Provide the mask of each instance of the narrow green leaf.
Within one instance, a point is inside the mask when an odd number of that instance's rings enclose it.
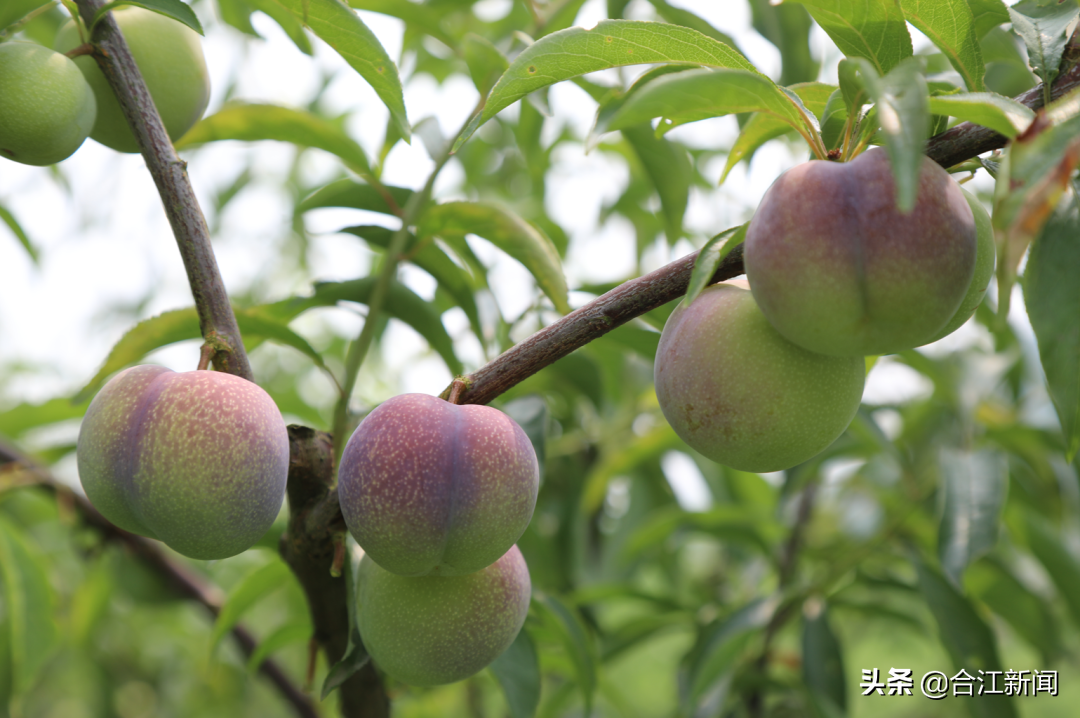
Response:
[[[365,210],[393,216],[398,216],[413,193],[411,189],[391,186],[385,188],[397,207],[391,207],[379,190],[369,184],[358,182],[347,178],[334,181],[315,191],[301,202],[296,210],[301,213],[316,209],[330,207],[342,207]]]
[[[657,137],[648,124],[624,128],[622,135],[631,146],[644,167],[654,186],[660,199],[661,209],[665,219],[665,225],[668,242],[672,244],[682,236],[682,221],[688,204],[690,186],[693,180],[694,170],[690,157],[683,146]]]
[[[728,229],[711,238],[698,253],[688,286],[687,292],[683,301],[684,306],[689,306],[708,285],[709,281],[722,261],[731,251],[735,247],[744,241],[749,222],[736,227]]]
[[[247,670],[251,673],[256,672],[264,661],[277,650],[293,644],[310,641],[313,636],[313,630],[310,621],[303,620],[286,624],[277,629],[261,641],[253,652],[247,663]]]
[[[338,126],[307,111],[273,105],[234,103],[225,106],[218,112],[201,120],[185,136],[175,143],[178,150],[194,147],[208,142],[227,140],[254,141],[272,140],[288,142],[302,146],[318,148],[336,155],[352,170],[366,179],[374,179],[368,159],[362,148]]]
[[[84,415],[88,405],[87,401],[77,401],[64,397],[60,397],[37,404],[24,403],[16,405],[0,413],[0,435],[16,439],[24,433],[38,427],[79,418]]]
[[[419,333],[440,356],[454,375],[461,374],[464,369],[454,353],[453,342],[442,323],[439,313],[432,304],[424,300],[403,284],[395,281],[391,283],[383,308],[388,315],[406,323]],[[314,307],[333,306],[342,301],[348,301],[366,304],[376,281],[374,276],[345,282],[323,282],[315,284],[313,295],[308,297],[295,297],[260,307],[260,312],[268,312],[273,316],[290,321],[301,313]]]
[[[10,619],[0,621],[0,718],[10,718],[8,711],[9,704],[14,696],[14,680],[11,650]]]
[[[752,23],[755,30],[777,47],[781,56],[781,73],[779,83],[784,86],[813,81],[818,75],[819,64],[814,58],[810,49],[810,33],[813,23],[805,8],[792,3],[778,5],[768,0],[751,0]]]
[[[660,127],[665,130],[677,125],[723,115],[746,112],[760,112],[772,116],[796,129],[811,144],[811,134],[818,131],[817,120],[805,107],[796,95],[778,86],[766,77],[755,72],[735,69],[699,69],[665,75],[651,82],[629,97],[619,110],[610,117],[607,127],[597,129],[603,131],[630,127],[660,116],[665,118]]]
[[[509,63],[505,56],[487,39],[473,33],[468,33],[463,38],[461,44],[462,53],[468,67],[471,78],[482,96],[486,96],[501,76],[509,67]]]
[[[978,92],[985,90],[983,78],[985,70],[979,41],[981,37],[977,32],[974,15],[966,0],[899,0],[907,20],[929,38],[947,58],[963,79],[969,91]]]
[[[1080,626],[1080,560],[1067,549],[1061,536],[1046,525],[1045,519],[1032,513],[1025,515],[1024,530],[1029,548],[1046,570],[1067,607],[1075,625]]]
[[[991,30],[1010,21],[1007,7],[1002,0],[966,0],[973,15],[976,34],[980,40]]]
[[[0,32],[20,21],[30,13],[47,3],[52,2],[52,0],[6,0],[0,6]],[[0,706],[4,702],[0,700]]]
[[[978,671],[1001,670],[994,634],[969,601],[940,572],[918,559],[915,565],[917,571],[920,591],[937,623],[940,640],[948,652],[956,669],[963,669],[976,676]],[[982,695],[967,698],[972,712],[977,718],[1016,718],[1017,713],[1010,696],[1002,695]]]
[[[410,127],[403,98],[403,90],[397,68],[377,38],[354,11],[338,0],[277,0],[331,47],[368,82],[388,109],[398,131],[407,142],[410,137]]]
[[[625,20],[604,20],[590,30],[575,27],[550,34],[533,43],[514,60],[493,89],[482,112],[477,115],[452,148],[455,152],[480,125],[517,100],[541,88],[588,73],[620,66],[657,63],[672,63],[756,70],[741,54],[729,46],[690,28],[663,23]]]
[[[965,583],[973,593],[995,613],[1009,623],[1016,632],[1040,652],[1045,665],[1050,665],[1062,652],[1061,638],[1062,632],[1055,618],[1054,612],[1046,600],[1026,587],[1008,570],[996,562],[981,561],[970,568],[965,577]]]
[[[296,17],[286,7],[276,0],[243,0],[249,5],[262,12],[275,21],[294,43],[300,51],[309,56],[313,54],[312,44],[303,26]]]
[[[913,59],[899,64],[883,77],[878,77],[873,67],[866,60],[858,59],[862,79],[869,94],[874,101],[878,119],[884,138],[897,188],[897,204],[901,211],[909,211],[914,207],[923,157],[923,148],[930,130],[929,98],[928,89],[917,60]]]
[[[1038,2],[1034,0],[1025,0],[1010,7],[1008,11],[1013,24],[1013,30],[1023,39],[1028,51],[1028,61],[1033,71],[1046,85],[1046,97],[1049,98],[1049,86],[1059,71],[1059,66],[1067,40],[1066,30],[1069,25],[1080,13],[1080,6],[1071,0],[1067,2]]]
[[[551,241],[540,229],[506,208],[480,202],[449,202],[430,207],[421,217],[416,230],[421,238],[433,236],[461,236],[474,234],[487,240],[525,266],[536,280],[539,287],[552,302],[557,310],[564,314],[570,311],[566,281],[558,253]]]
[[[249,609],[276,589],[285,585],[292,575],[288,566],[276,557],[268,563],[250,572],[230,590],[215,622],[210,641],[210,652],[213,653],[224,636],[231,631]]]
[[[533,718],[539,705],[540,695],[541,677],[536,647],[527,631],[522,629],[508,649],[491,663],[489,667],[502,688],[508,703],[511,718]]]
[[[711,24],[699,16],[688,10],[670,5],[666,0],[649,0],[658,14],[665,22],[693,29],[736,50],[739,54],[743,54],[732,37],[718,30]]]
[[[1068,460],[1072,461],[1080,447],[1080,283],[1075,282],[1075,268],[1080,265],[1080,244],[1076,241],[1080,233],[1080,208],[1075,197],[1055,213],[1045,225],[1030,252],[1022,286],[1028,315],[1038,343],[1040,359],[1045,373],[1049,391],[1062,426]]]
[[[830,625],[828,618],[828,608],[822,600],[812,607],[814,612],[804,613],[802,640],[802,669],[804,682],[811,692],[815,694],[819,701],[827,703],[842,716],[847,711],[845,670],[841,645]]]
[[[1026,130],[1034,118],[1034,112],[1027,107],[1012,99],[990,92],[932,96],[929,100],[929,111],[933,114],[946,115],[987,127],[1011,139]]]
[[[21,226],[12,213],[0,205],[0,218],[9,228],[19,241],[35,265],[40,267],[40,260],[38,252]]]
[[[961,585],[963,573],[970,564],[993,548],[998,538],[998,529],[1008,489],[1008,464],[1004,453],[987,450],[968,452],[946,450],[941,457],[941,468],[944,484],[945,501],[938,539],[938,554],[944,571],[957,586]]]
[[[847,58],[862,58],[868,61],[879,75],[884,75],[914,53],[899,0],[870,0],[854,3],[849,0],[787,0],[802,4]]]
[[[684,686],[684,715],[694,715],[703,696],[733,670],[747,645],[770,621],[780,603],[779,597],[773,597],[756,600],[703,630],[698,642],[688,657]]]
[[[0,581],[3,585],[4,608],[8,621],[9,654],[11,659],[12,689],[14,695],[25,694],[32,686],[57,644],[59,637],[57,620],[54,614],[54,596],[45,569],[48,563],[34,553],[16,526],[0,517]]]
[[[774,543],[782,538],[782,527],[768,511],[728,504],[722,504],[706,511],[688,512],[675,505],[653,510],[640,524],[626,541],[621,554],[631,561],[644,552],[662,545],[676,532],[686,528],[713,536],[726,543],[739,544],[757,549],[764,556],[770,556]]]
[[[626,475],[642,463],[648,460],[656,458],[668,450],[685,446],[668,424],[665,422],[637,439],[628,446],[620,446],[619,450],[606,452],[600,460],[594,463],[586,477],[581,497],[581,509],[583,514],[592,515],[602,506],[610,481],[617,476]]]
[[[218,0],[217,5],[221,18],[225,23],[250,36],[259,38],[263,37],[254,29],[251,23],[251,15],[254,9],[243,0]]]
[[[123,6],[134,6],[153,11],[182,23],[201,35],[205,35],[203,29],[197,17],[190,7],[180,0],[116,0],[101,7],[95,14],[91,26],[92,27],[108,12]]]
[[[575,668],[577,675],[577,682],[584,699],[586,717],[590,714],[597,683],[596,666],[596,658],[585,628],[576,614],[560,599],[551,595],[537,595],[533,602],[543,608],[551,619],[547,623],[555,629],[564,648]]]

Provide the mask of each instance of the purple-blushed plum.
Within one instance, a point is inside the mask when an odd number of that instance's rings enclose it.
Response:
[[[790,468],[819,454],[845,430],[859,407],[864,384],[865,364],[861,356],[834,357],[811,352],[783,338],[770,324],[755,303],[752,291],[721,283],[707,288],[687,307],[680,305],[670,316],[661,335],[654,366],[655,389],[661,410],[674,430],[691,448],[719,463],[744,471],[769,472]]]
[[[23,42],[0,43],[0,157],[31,165],[50,165],[67,158],[82,145],[94,125],[97,106],[93,92],[74,62],[62,54],[36,44]]]
[[[960,187],[972,211],[976,225],[977,243],[974,275],[960,307],[946,326],[931,341],[936,341],[952,333],[966,322],[980,305],[994,275],[996,264],[996,247],[991,217],[981,202],[972,194]]]
[[[744,246],[744,261],[750,285],[762,312],[783,336],[806,349],[828,355],[877,355],[903,351],[932,341],[958,311],[975,273],[977,225],[958,184],[936,163],[923,157],[915,206],[909,214],[897,208],[895,183],[886,151],[875,147],[847,163],[814,160],[798,166],[781,175],[765,194],[749,226]]]
[[[195,559],[219,559],[239,554],[256,543],[275,521],[283,502],[289,462],[289,439],[282,416],[270,396],[255,384],[235,376],[213,371],[174,372],[161,366],[142,365],[124,370],[111,379],[92,400],[81,426],[77,448],[77,461],[80,478],[89,500],[111,522],[128,531],[160,540],[178,552]]]
[[[178,21],[155,12],[134,6],[124,6],[111,11],[122,32],[170,138],[175,141],[185,134],[202,116],[209,102],[210,92],[209,76],[198,33]],[[94,59],[88,55],[75,58],[75,63],[82,72],[96,96],[98,112],[90,137],[104,145],[120,152],[135,153],[140,149],[111,87]],[[72,20],[59,30],[54,46],[59,52],[67,52],[79,46],[82,41]]]
[[[377,666],[396,679],[412,685],[439,685],[462,680],[483,669],[509,647],[523,626],[530,602],[531,584],[527,566],[516,544],[495,562],[481,570],[462,576],[403,576],[386,571],[365,555],[359,566],[358,625],[364,645]]]
[[[365,417],[348,441],[341,459],[338,477],[339,500],[346,523],[365,554],[387,571],[407,576],[467,574],[482,569],[498,559],[519,539],[532,517],[539,486],[539,467],[533,446],[523,430],[510,417],[494,408],[476,405],[458,405],[424,394],[403,394],[386,401]]]

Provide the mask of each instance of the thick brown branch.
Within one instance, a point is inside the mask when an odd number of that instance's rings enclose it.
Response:
[[[179,595],[203,605],[215,619],[220,612],[223,598],[222,592],[188,567],[165,554],[155,542],[120,529],[107,520],[83,497],[73,493],[55,479],[49,471],[11,446],[0,443],[0,485],[5,472],[21,471],[31,475],[28,482],[17,481],[17,485],[37,485],[56,494],[58,499],[74,507],[85,524],[97,530],[105,540],[122,544],[134,555],[161,577],[168,586]],[[258,670],[273,683],[280,693],[293,707],[295,713],[303,718],[318,718],[319,714],[308,695],[301,691],[273,659],[265,659]],[[250,658],[257,646],[255,636],[243,626],[239,624],[231,632],[245,656]]]
[[[231,348],[231,352],[217,351],[214,357],[215,368],[253,381],[253,376],[242,342],[238,326],[226,293],[210,242],[208,227],[186,172],[186,164],[177,155],[125,40],[109,12],[95,27],[91,43],[96,50],[92,53],[113,89],[136,138],[148,169],[156,184],[184,262],[199,318],[202,335],[207,338],[213,331],[222,336]],[[96,11],[104,5],[103,0],[76,0],[81,16],[89,27]]]

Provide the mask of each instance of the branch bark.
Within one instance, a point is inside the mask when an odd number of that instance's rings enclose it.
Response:
[[[199,317],[202,336],[209,337],[215,332],[230,348],[215,352],[213,360],[216,369],[254,381],[252,372],[210,242],[208,227],[187,174],[185,162],[177,155],[127,44],[112,16],[109,12],[97,25],[90,40],[94,50],[92,54],[112,87],[138,143],[147,167],[156,184],[183,260]],[[96,12],[105,4],[103,0],[74,0],[88,28]]]

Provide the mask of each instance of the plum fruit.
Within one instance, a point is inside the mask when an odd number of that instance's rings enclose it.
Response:
[[[514,421],[495,408],[473,405],[460,406],[424,394],[406,394],[389,399],[365,417],[347,443],[340,462],[338,488],[342,512],[352,534],[369,557],[389,572],[408,576],[431,575],[451,576],[472,573],[496,561],[517,541],[531,520],[539,485],[539,465],[531,441]]]
[[[516,544],[500,558],[484,569],[463,576],[403,576],[384,570],[367,555],[361,561],[358,574],[358,627],[366,649],[380,669],[402,682],[415,685],[437,685],[459,681],[480,671],[508,648],[523,626],[530,602],[531,584],[527,566]]]
[[[289,460],[289,438],[281,415],[270,396],[255,384],[235,376],[213,371],[174,372],[164,367],[145,365],[125,369],[110,380],[93,399],[83,420],[77,444],[78,473],[89,500],[109,520],[124,530],[160,540],[181,554],[198,559],[219,559],[237,554],[253,546],[272,525],[283,503]]]
[[[932,341],[936,341],[950,334],[961,326],[972,316],[982,300],[994,275],[996,264],[996,247],[991,218],[982,203],[972,194],[961,188],[965,198],[972,210],[977,230],[977,245],[974,275],[958,310],[944,328],[938,332]]]
[[[167,131],[173,141],[179,139],[202,117],[209,100],[209,76],[198,33],[179,22],[155,12],[132,6],[125,6],[113,11],[113,16],[121,30]],[[90,134],[91,138],[117,151],[132,153],[140,150],[112,88],[91,56],[79,56],[75,61],[95,94],[98,106],[97,120]],[[60,29],[54,45],[59,52],[68,52],[82,43],[73,20]]]
[[[35,44],[23,42],[0,43],[0,156],[29,165],[50,165],[65,159],[75,152],[85,140],[94,124],[97,106],[93,92],[74,62],[64,55]]]
[[[760,312],[750,291],[722,283],[705,289],[688,308],[680,305],[668,319],[660,339],[654,367],[656,393],[662,411],[675,432],[693,449],[717,462],[743,471],[770,472],[789,468],[820,453],[845,430],[859,407],[865,379],[865,365],[862,356],[833,357],[811,352],[783,338]]]
[[[848,163],[815,160],[795,167],[779,177],[765,194],[749,226],[743,248],[746,272],[759,308],[783,337],[809,350],[834,356],[887,354],[903,351],[932,341],[957,312],[972,281],[975,269],[977,232],[973,213],[961,190],[945,170],[928,158],[923,158],[914,210],[905,214],[897,208],[895,183],[886,151],[874,147]]]

